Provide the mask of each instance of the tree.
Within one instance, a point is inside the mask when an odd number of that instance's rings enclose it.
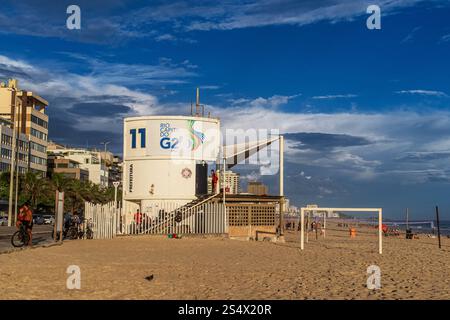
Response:
[[[40,206],[40,209],[49,210],[54,207],[56,190],[65,193],[65,210],[73,213],[84,209],[84,202],[98,203],[103,204],[114,200],[114,188],[106,188],[88,181],[82,181],[68,177],[60,173],[53,173],[51,178],[43,178],[38,173],[30,172],[26,172],[28,173],[19,175],[19,195],[18,204],[20,205],[27,201],[30,202],[31,207],[35,210]],[[0,198],[4,199],[8,199],[9,195],[9,172],[4,172],[0,174]]]
[[[24,175],[19,183],[20,183],[21,196],[23,196],[26,200],[30,202],[31,209],[36,209],[39,202],[41,202],[49,190],[49,184],[47,179],[43,178],[37,173],[29,171]]]
[[[66,191],[68,187],[70,184],[71,179],[68,178],[64,175],[60,173],[53,173],[50,180],[51,186],[52,186],[54,191],[58,190],[58,191],[62,192]]]

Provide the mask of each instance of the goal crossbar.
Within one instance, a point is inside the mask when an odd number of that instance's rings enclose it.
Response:
[[[320,212],[324,211],[333,212],[337,211],[344,212],[378,212],[378,231],[379,245],[378,243],[379,250],[379,254],[382,254],[382,208],[329,208],[317,207],[313,208],[309,207],[303,207],[300,209],[301,213],[301,250],[304,250],[305,228],[305,221],[304,214],[305,216],[305,211],[309,212],[310,211],[320,211]]]

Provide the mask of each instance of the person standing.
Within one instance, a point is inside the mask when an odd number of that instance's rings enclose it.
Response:
[[[135,213],[134,218],[136,226],[136,229],[139,233],[141,230],[142,214],[140,213],[140,209],[137,209],[137,212]]]
[[[211,170],[212,187],[212,193],[215,194],[217,193],[217,186],[218,178],[216,172],[213,170]]]

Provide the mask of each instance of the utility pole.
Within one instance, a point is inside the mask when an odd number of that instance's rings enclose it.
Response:
[[[226,170],[226,158],[224,154],[223,161],[222,179],[223,184],[222,186],[223,200],[222,198],[224,207],[225,207],[226,199],[225,201],[226,195],[226,186],[225,188],[226,182],[225,172]]]
[[[22,104],[20,100],[18,107],[17,118],[17,127],[16,148],[16,166],[15,171],[16,169],[15,194],[15,204],[14,208],[15,216],[15,221],[17,221],[18,203],[19,180],[19,162],[20,158],[19,154],[20,150],[20,144],[21,122],[21,114]]]
[[[14,183],[14,179],[15,161],[16,139],[16,129],[15,127],[17,103],[17,92],[15,87],[11,89],[13,89],[13,97],[12,99],[14,104],[13,109],[13,113],[11,118],[12,122],[12,145],[10,173],[9,197],[8,212],[8,226],[12,226],[13,212],[13,205]],[[16,212],[14,218],[16,222]]]
[[[441,243],[440,228],[439,211],[438,206],[436,206],[436,219],[437,223],[438,239],[438,244],[440,250],[441,248]]]
[[[285,209],[284,196],[284,137],[281,135],[279,135],[279,184],[280,206],[280,235],[283,235],[284,227],[284,213]]]
[[[406,208],[406,229],[409,229],[409,208]]]
[[[110,142],[111,141],[107,141],[99,143],[104,145],[104,156],[105,170],[106,168],[106,164],[107,150],[107,146]],[[108,184],[110,183],[106,182],[106,186],[110,185]],[[105,179],[106,178],[106,174],[104,174]],[[100,158],[100,162],[101,164],[101,160]]]

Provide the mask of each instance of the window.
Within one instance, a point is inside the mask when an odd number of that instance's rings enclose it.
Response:
[[[10,170],[10,165],[6,163],[1,162],[0,165],[0,171],[5,172],[9,172]]]
[[[47,159],[42,158],[32,155],[30,155],[30,162],[41,165],[46,166],[47,164]]]
[[[12,151],[8,149],[2,148],[1,151],[1,156],[2,158],[11,159],[12,153]]]
[[[12,137],[5,134],[2,134],[1,137],[2,144],[9,145],[13,144],[12,143]]]
[[[47,134],[44,133],[40,131],[33,128],[31,128],[31,135],[35,136],[37,138],[42,140],[47,141]]]
[[[36,115],[31,115],[31,121],[36,124],[46,129],[48,128],[48,123],[44,120],[35,116]]]
[[[45,146],[38,143],[34,142],[31,141],[30,143],[30,147],[31,149],[42,153],[46,153],[46,148]]]
[[[28,156],[27,154],[19,153],[19,161],[26,162],[28,161]]]

